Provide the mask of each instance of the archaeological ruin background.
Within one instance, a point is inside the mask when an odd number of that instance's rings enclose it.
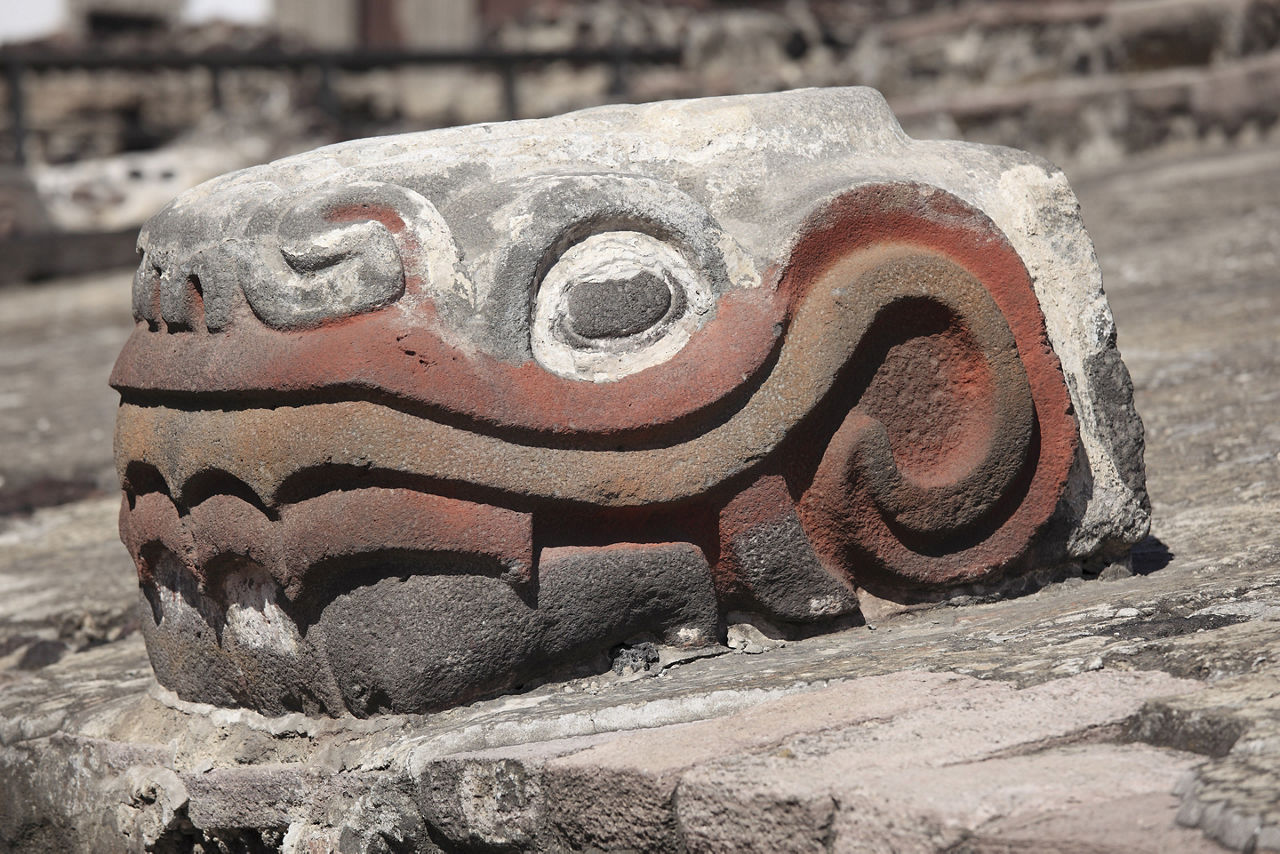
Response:
[[[591,850],[1280,851],[1280,251],[1280,3],[1275,0],[962,0],[577,2],[564,0],[275,0],[256,23],[190,22],[178,0],[65,0],[60,27],[36,40],[0,44],[0,558],[0,851]],[[1125,363],[1089,366],[1091,381],[1116,383],[1127,365],[1140,427],[1122,406],[1088,414],[1098,435],[1126,437],[1116,458],[1144,459],[1151,531],[1085,559],[913,599],[864,591],[844,623],[814,636],[731,620],[713,652],[617,645],[588,667],[424,716],[412,701],[367,706],[413,712],[360,718],[253,711],[159,687],[146,652],[135,562],[119,539],[120,484],[112,440],[121,395],[107,385],[114,361],[137,324],[129,306],[141,224],[183,191],[218,175],[341,141],[619,104],[862,84],[878,89],[910,137],[1018,147],[1062,167],[1097,258],[1114,327],[1068,301],[1052,310]],[[1008,229],[1056,258],[1075,252],[1075,231],[1007,215]],[[799,186],[803,151],[756,188],[778,211]],[[953,179],[981,196],[991,177],[974,166]],[[137,368],[128,388],[142,396],[154,380]],[[365,708],[348,691],[327,712]],[[1087,292],[1076,267],[1057,274]]]

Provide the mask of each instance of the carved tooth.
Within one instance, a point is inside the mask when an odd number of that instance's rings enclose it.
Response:
[[[162,271],[155,263],[151,252],[143,249],[140,241],[141,260],[133,279],[132,288],[132,311],[135,320],[148,322],[154,326],[160,322],[159,300],[159,290]]]

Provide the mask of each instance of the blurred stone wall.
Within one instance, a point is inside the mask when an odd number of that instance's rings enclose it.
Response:
[[[480,35],[481,6],[469,0],[313,0],[275,0],[273,24],[283,33],[313,46],[335,49],[366,47],[398,47],[462,49],[477,44]]]
[[[636,69],[630,78],[631,96],[638,100],[772,90],[812,85],[872,85],[885,93],[909,131],[915,135],[956,137],[1028,148],[1062,161],[1103,162],[1153,148],[1252,140],[1274,133],[1280,99],[1280,0],[1047,0],[1043,2],[928,2],[843,3],[798,1],[767,4],[702,4],[546,3],[499,27],[491,38],[503,47],[541,49],[608,45],[614,40],[680,46],[686,58],[681,69]],[[566,93],[581,101],[608,99],[603,82],[563,81],[554,69],[522,78],[521,102],[532,116],[563,108]]]
[[[401,47],[559,51],[623,46],[673,48],[684,58],[677,65],[613,67],[559,63],[521,70],[514,84],[519,117],[536,117],[617,100],[639,101],[865,83],[883,91],[911,135],[957,138],[1028,148],[1066,165],[1106,165],[1138,152],[1247,144],[1276,139],[1280,102],[1280,0],[866,0],[764,0],[732,3],[719,0],[380,0],[367,4],[400,27]],[[42,193],[54,188],[49,205],[54,223],[75,228],[123,227],[158,198],[180,191],[182,182],[330,140],[507,118],[503,84],[498,72],[459,66],[333,73],[326,93],[319,71],[225,70],[218,81],[221,110],[209,69],[153,72],[60,71],[26,75],[29,155]],[[212,51],[354,46],[361,42],[360,17],[370,12],[355,0],[277,0],[277,29],[220,24],[180,27],[159,35],[132,34],[88,47],[131,54],[151,50]],[[166,163],[144,163],[143,151],[179,146],[184,179],[148,183],[138,176],[176,174]],[[86,48],[72,33],[22,50]],[[0,128],[0,159],[12,141],[9,127]],[[100,167],[43,167],[102,160]]]
[[[1268,133],[1275,123],[1280,87],[1280,0],[1070,0],[971,2],[956,0],[795,0],[748,3],[659,0],[526,0],[498,3],[419,0],[392,5],[405,47],[483,47],[538,51],[629,46],[676,48],[685,56],[682,65],[629,68],[621,93],[609,67],[554,65],[520,73],[516,97],[522,116],[539,116],[613,100],[643,100],[863,83],[882,89],[914,133],[955,136],[1028,147],[1062,159],[1112,157],[1169,143]],[[132,73],[49,72],[27,77],[30,159],[52,163],[154,147],[180,135],[214,108],[209,72]],[[346,137],[504,118],[498,74],[459,67],[335,74],[335,90],[341,121],[330,133]],[[107,47],[127,52],[159,47],[189,51],[303,46],[352,47],[359,43],[357,0],[277,0],[279,32],[221,25],[183,28],[156,39]],[[316,73],[242,70],[224,73],[221,88],[225,111],[269,123],[280,114],[315,109],[320,85]]]

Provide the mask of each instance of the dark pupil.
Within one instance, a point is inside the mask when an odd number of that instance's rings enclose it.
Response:
[[[591,339],[627,337],[647,329],[659,321],[669,310],[672,298],[670,290],[664,280],[650,273],[641,273],[629,279],[579,283],[573,286],[568,296],[567,312],[570,330],[580,336]]]

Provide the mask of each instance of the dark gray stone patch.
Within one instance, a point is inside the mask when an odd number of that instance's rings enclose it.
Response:
[[[669,285],[659,277],[649,273],[642,273],[626,280],[578,283],[569,290],[567,319],[570,331],[585,339],[622,338],[637,334],[657,323],[671,309],[672,297]]]

